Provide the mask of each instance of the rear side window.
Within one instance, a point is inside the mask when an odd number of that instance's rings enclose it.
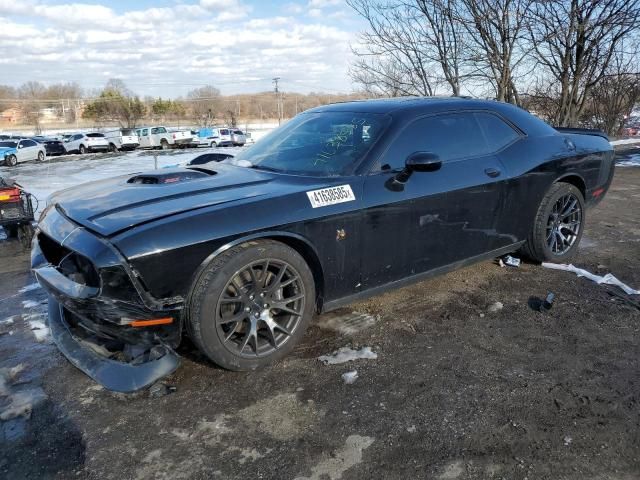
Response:
[[[223,135],[229,135],[229,130],[223,129],[221,131],[220,129],[220,134]]]
[[[452,161],[472,157],[478,157],[496,152],[518,138],[518,133],[501,119],[493,114],[478,112],[466,112],[437,115],[418,119],[405,128],[395,140],[387,151],[377,170],[402,169],[408,156],[412,153],[419,151],[431,152],[437,154],[443,162]]]
[[[480,129],[484,136],[488,146],[492,152],[500,150],[514,141],[520,136],[513,128],[496,115],[480,112],[474,114],[478,123]]]
[[[160,134],[165,133],[167,132],[165,128],[163,127],[155,127],[151,129],[151,134]]]

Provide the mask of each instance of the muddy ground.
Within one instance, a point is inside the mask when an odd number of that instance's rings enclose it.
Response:
[[[28,271],[28,254],[16,242],[0,242],[0,322],[12,316],[12,321],[0,323],[0,367],[26,366],[7,381],[0,411],[21,392],[36,400],[31,415],[0,421],[0,478],[179,479],[292,479],[297,478],[326,479],[608,479],[627,480],[640,478],[640,311],[603,287],[569,273],[549,270],[533,264],[507,269],[489,261],[319,317],[290,358],[265,370],[251,373],[231,373],[212,366],[188,345],[180,349],[184,365],[166,381],[176,392],[152,399],[148,392],[130,396],[112,394],[101,388],[63,359],[50,342],[41,324],[46,299],[41,289],[18,292],[34,282]],[[611,272],[632,287],[640,288],[640,168],[619,168],[606,200],[588,214],[586,233],[574,264],[600,274]],[[316,358],[345,346],[370,346],[379,358],[325,366]],[[557,296],[552,310],[544,315],[531,308],[550,291]],[[359,377],[353,384],[344,384],[341,374],[356,369]],[[495,301],[504,304],[501,310],[490,312]]]

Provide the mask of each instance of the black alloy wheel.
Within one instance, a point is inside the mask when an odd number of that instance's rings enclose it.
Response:
[[[578,238],[582,223],[582,208],[579,200],[574,194],[570,193],[558,199],[554,205],[547,222],[547,244],[554,255],[562,255],[570,250]]]
[[[224,346],[236,355],[248,357],[268,356],[285,345],[298,325],[303,314],[306,298],[305,289],[299,274],[292,265],[277,259],[265,259],[248,265],[234,274],[225,287],[218,301],[216,312],[216,322],[218,333],[224,340]]]
[[[301,339],[314,314],[316,305],[315,286],[313,275],[305,260],[296,250],[280,242],[272,240],[255,240],[235,246],[215,257],[198,276],[189,296],[186,312],[186,324],[189,335],[198,348],[211,360],[226,369],[244,371],[260,368],[287,355]]]

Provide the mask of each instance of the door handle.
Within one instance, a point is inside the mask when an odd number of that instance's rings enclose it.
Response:
[[[487,175],[492,178],[496,178],[496,177],[500,176],[501,173],[500,170],[493,168],[486,168],[484,171],[486,175]]]

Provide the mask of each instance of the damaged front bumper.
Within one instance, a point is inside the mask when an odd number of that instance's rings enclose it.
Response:
[[[99,344],[94,344],[74,336],[70,326],[66,321],[64,308],[54,298],[49,297],[49,327],[54,341],[59,349],[71,363],[97,382],[109,390],[126,393],[131,393],[149,386],[160,379],[176,370],[180,363],[179,357],[169,346],[159,345],[153,347],[143,361],[135,361],[125,362],[109,358],[101,348]]]
[[[108,241],[97,236],[71,221],[54,208],[49,210],[41,220],[33,240],[31,257],[32,269],[37,280],[49,295],[49,322],[53,338],[59,349],[73,364],[107,389],[122,392],[132,392],[146,387],[175,370],[180,364],[179,356],[172,350],[180,343],[181,329],[182,299],[156,299],[149,294],[121,255]]]

